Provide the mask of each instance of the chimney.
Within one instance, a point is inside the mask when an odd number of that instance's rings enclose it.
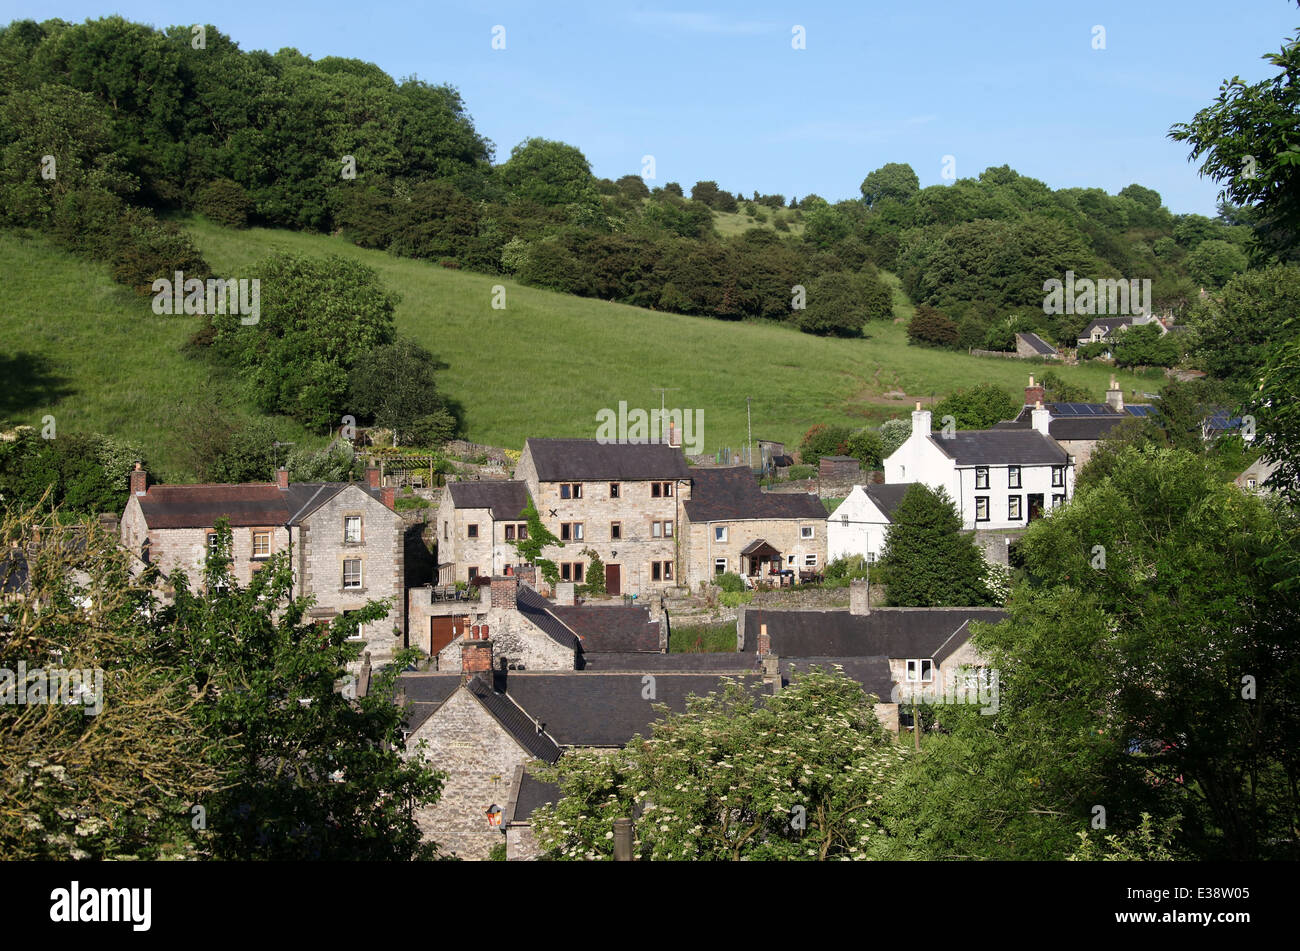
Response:
[[[278,488],[283,491],[287,491],[289,484],[289,475],[285,466],[280,466],[276,472],[276,477]]]
[[[1110,381],[1110,386],[1106,394],[1106,402],[1116,412],[1124,412],[1124,403],[1122,390],[1118,385],[1116,380],[1113,376]]]
[[[119,534],[119,523],[117,513],[101,513],[98,518],[98,523],[101,529],[106,533],[115,536]]]
[[[512,576],[493,576],[490,581],[490,608],[512,611],[517,609],[517,594],[519,582],[519,577],[511,575]]]
[[[1032,412],[1032,428],[1045,436],[1050,436],[1050,426],[1051,416],[1050,411],[1044,409],[1042,403],[1038,402]]]
[[[670,419],[669,423],[668,438],[668,445],[671,447],[675,447],[679,445],[676,437],[675,420]]]
[[[851,579],[850,584],[850,615],[866,616],[870,614],[869,579]]]
[[[765,658],[771,654],[771,646],[770,637],[767,630],[767,624],[760,624],[759,634],[757,641],[757,653],[761,658]]]
[[[1041,383],[1036,384],[1032,374],[1029,378],[1029,384],[1025,389],[1025,405],[1030,406],[1034,406],[1042,402],[1045,398],[1045,390]]]
[[[492,643],[488,635],[488,625],[473,625],[463,637],[461,648],[462,672],[462,681],[467,681],[479,674],[492,674]]]
[[[557,605],[573,606],[575,603],[575,583],[562,581],[556,585],[555,594],[555,601]]]
[[[363,698],[367,696],[372,672],[371,663],[371,652],[365,651],[363,658],[363,662],[357,682],[356,687],[356,695],[358,699]]]
[[[376,467],[372,466],[366,469],[367,480],[369,488],[374,489],[380,488],[380,469]]]
[[[143,467],[141,461],[136,461],[133,469],[130,473],[130,494],[133,496],[145,496],[147,489],[147,472]]]
[[[780,659],[774,655],[767,655],[762,658],[763,678],[765,685],[769,687],[773,695],[778,694],[782,687],[782,680],[780,668]]]
[[[536,588],[536,569],[535,565],[518,565],[515,573],[521,583],[533,588]]]
[[[931,420],[932,415],[930,410],[922,410],[920,401],[917,401],[915,410],[912,414],[912,435],[928,436],[932,433]]]
[[[386,486],[381,488],[381,500],[383,505],[391,510],[395,510],[395,496],[396,488],[393,486]]]

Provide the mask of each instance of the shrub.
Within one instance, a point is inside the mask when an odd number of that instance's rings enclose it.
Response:
[[[202,189],[197,198],[196,207],[199,212],[215,223],[234,228],[245,228],[254,205],[247,191],[240,184],[228,179],[218,179],[211,182]]]
[[[849,443],[854,433],[847,427],[816,424],[806,432],[800,445],[800,457],[802,462],[809,466],[816,466],[822,456],[833,455],[845,455],[849,453]]]
[[[745,589],[744,581],[738,573],[729,571],[714,577],[713,584],[724,592],[731,593],[743,592]]]
[[[907,328],[910,343],[937,347],[950,348],[956,345],[959,336],[957,325],[943,313],[928,305],[921,304],[916,307],[914,315]]]

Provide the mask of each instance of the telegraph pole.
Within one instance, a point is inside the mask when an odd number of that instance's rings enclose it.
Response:
[[[746,396],[747,412],[747,462],[752,471],[752,418],[750,405],[752,397]]]

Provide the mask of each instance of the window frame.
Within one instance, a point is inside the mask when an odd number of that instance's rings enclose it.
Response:
[[[1065,466],[1061,466],[1053,465],[1051,473],[1051,487],[1065,487]]]
[[[1022,496],[1018,495],[1010,495],[1008,498],[1008,520],[1020,520],[1024,517],[1023,512],[1023,503]]]
[[[271,554],[271,531],[268,529],[255,529],[250,532],[251,538],[251,549],[250,560],[264,560],[270,558]],[[258,539],[262,537],[265,541],[265,552],[259,553],[258,549]]]
[[[714,525],[714,541],[724,543],[728,542],[728,530],[729,526],[723,525]]]
[[[343,559],[342,570],[342,579],[341,586],[343,590],[364,590],[364,571],[363,558],[357,558],[347,558]],[[356,584],[348,584],[349,570],[349,565],[356,565],[355,572]]]
[[[1008,488],[1022,488],[1022,467],[1018,465],[1008,466]]]
[[[622,541],[622,536],[621,530],[622,526],[621,521],[611,521],[610,526],[610,537],[611,541]]]
[[[343,516],[343,541],[345,545],[350,544],[362,544],[364,540],[363,529],[362,516],[358,514],[349,514]],[[349,524],[355,522],[356,528],[356,537],[352,539],[349,535]]]
[[[815,539],[815,526],[806,526],[800,525],[800,540],[810,540]]]
[[[991,521],[991,514],[988,496],[975,496],[975,523]],[[981,503],[983,507],[983,516],[980,515]]]
[[[975,466],[975,489],[989,489],[989,466]]]

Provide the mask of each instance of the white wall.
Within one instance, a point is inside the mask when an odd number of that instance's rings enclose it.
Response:
[[[889,527],[889,521],[867,494],[862,486],[856,486],[827,519],[828,560],[832,561],[845,556],[872,554],[879,558]]]

